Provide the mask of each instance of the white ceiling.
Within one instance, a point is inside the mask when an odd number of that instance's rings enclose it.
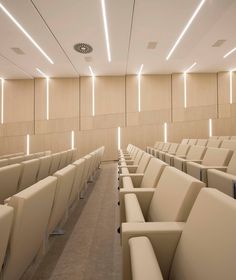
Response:
[[[115,75],[136,74],[143,63],[143,74],[182,72],[196,61],[197,65],[193,68],[192,72],[215,72],[229,70],[236,67],[236,52],[227,58],[223,59],[224,54],[236,46],[236,0],[207,0],[180,43],[169,60],[165,60],[167,55],[189,19],[201,0],[105,0],[106,6],[112,61],[108,63],[100,0],[0,0],[0,1],[44,50],[55,63],[51,65],[45,58],[20,31],[0,9],[0,77],[7,78],[29,78],[42,76],[36,71],[36,66],[51,77],[75,77],[81,75],[90,75],[88,66],[90,65],[96,75]],[[92,57],[92,62],[85,62],[85,55],[75,52],[73,45],[79,42],[83,42],[91,44],[94,50],[91,54],[87,55]],[[157,47],[153,50],[147,50],[148,41],[157,41]],[[212,45],[219,39],[227,40],[221,47],[213,48]],[[11,50],[12,46],[24,50],[25,55],[18,55]]]

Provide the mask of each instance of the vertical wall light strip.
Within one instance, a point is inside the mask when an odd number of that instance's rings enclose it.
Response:
[[[141,112],[141,78],[143,66],[143,64],[142,64],[138,73],[138,112]]]
[[[110,50],[109,35],[108,30],[107,17],[106,13],[105,0],[101,0],[102,10],[103,20],[104,28],[105,36],[107,51],[108,61],[111,62],[111,54]]]
[[[209,137],[212,137],[212,119],[209,119]]]
[[[74,142],[75,138],[74,132],[72,129],[71,134],[71,149],[74,149],[75,145],[74,146],[75,140]]]
[[[185,71],[184,76],[184,108],[187,108],[187,74]]]
[[[1,78],[1,124],[5,123],[4,122],[4,80],[5,79]]]
[[[96,77],[92,76],[92,116],[95,116],[95,78]]]
[[[29,155],[30,153],[30,138],[29,134],[27,134],[26,139],[26,154]]]
[[[233,73],[234,72],[230,71],[230,104],[234,103],[233,102],[232,98],[233,100],[232,96],[233,98],[233,94],[232,89],[233,91],[232,78]]]
[[[49,120],[49,79],[47,76],[46,81],[46,119]]]
[[[164,142],[167,143],[167,137],[168,139],[167,130],[167,124],[165,121],[164,126]]]
[[[121,129],[122,128],[118,127],[117,132],[117,136],[118,150],[122,149],[121,148]]]

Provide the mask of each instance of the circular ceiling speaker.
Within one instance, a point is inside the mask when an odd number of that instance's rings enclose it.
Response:
[[[93,50],[92,46],[88,45],[90,44],[83,43],[79,43],[74,45],[74,49],[78,52],[84,54],[91,53]]]

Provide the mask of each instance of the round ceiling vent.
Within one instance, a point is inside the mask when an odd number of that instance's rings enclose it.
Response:
[[[88,45],[90,44],[83,43],[79,43],[74,45],[74,49],[78,52],[84,54],[91,53],[93,50],[92,46]]]

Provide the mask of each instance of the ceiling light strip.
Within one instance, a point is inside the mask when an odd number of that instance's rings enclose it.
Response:
[[[225,58],[232,54],[232,53],[236,51],[236,47],[234,48],[224,55],[223,58]]]
[[[103,19],[104,28],[105,36],[107,51],[108,61],[111,62],[111,53],[110,49],[109,36],[108,29],[107,18],[106,13],[105,0],[101,0],[102,11]]]
[[[22,32],[30,41],[41,53],[51,64],[55,64],[54,63],[52,60],[46,53],[38,44],[29,34],[22,26],[13,16],[0,2],[0,7],[2,10],[12,21]]]
[[[49,120],[49,77],[47,77],[46,80],[46,120]]]
[[[184,73],[188,73],[192,68],[196,66],[197,63],[195,62],[185,71],[184,72]]]
[[[1,124],[5,123],[4,122],[4,79],[2,78],[0,78],[1,82]]]
[[[205,2],[205,0],[202,0],[194,12],[192,16],[183,30],[177,40],[172,48],[166,58],[166,60],[170,60],[169,59],[180,42],[186,32],[190,26],[194,19],[197,15]]]

